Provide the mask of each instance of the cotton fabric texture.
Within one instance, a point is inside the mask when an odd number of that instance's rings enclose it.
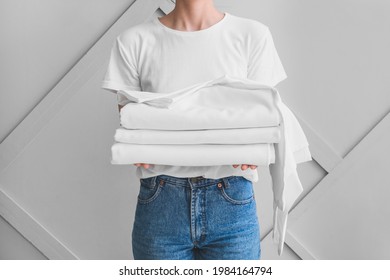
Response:
[[[116,143],[112,145],[112,155],[111,164],[133,164],[143,162],[148,162],[154,164],[190,166],[210,166],[228,164],[232,165],[238,162],[247,162],[253,165],[262,166],[267,166],[271,163],[275,163],[275,152],[272,144],[262,144],[226,145],[220,144],[183,145],[179,144],[165,145],[156,145],[150,144],[146,145],[140,144]]]
[[[236,129],[212,129],[190,130],[164,130],[142,129],[127,129],[123,127],[118,127],[115,132],[114,139],[117,142],[133,144],[179,144],[183,145],[188,144],[244,144],[267,143],[275,143],[279,142],[280,136],[280,127],[246,128]]]
[[[243,80],[237,78],[233,80],[228,75],[224,75],[216,79],[213,79],[204,83],[194,85],[193,88],[180,89],[173,93],[159,93],[145,100],[133,98],[134,102],[127,103],[120,111],[120,122],[123,127],[133,129],[187,130],[208,129],[222,129],[278,126],[280,123],[280,115],[275,104],[276,100],[274,96],[273,89],[266,85],[262,86],[259,82],[253,83]],[[137,96],[141,94],[149,94],[143,91],[125,91],[121,90],[120,93],[127,97]],[[166,110],[160,108],[170,108]]]

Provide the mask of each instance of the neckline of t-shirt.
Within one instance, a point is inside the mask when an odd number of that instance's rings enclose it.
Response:
[[[171,28],[163,24],[159,19],[159,17],[155,17],[154,20],[158,25],[169,32],[170,32],[181,35],[191,35],[189,36],[207,33],[215,29],[223,24],[229,16],[229,14],[228,12],[224,12],[224,17],[220,20],[207,28],[199,30],[191,31],[184,31]]]

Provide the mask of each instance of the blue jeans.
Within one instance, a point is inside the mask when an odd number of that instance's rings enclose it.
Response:
[[[241,176],[231,176],[218,179],[212,179],[200,177],[186,178],[181,178],[165,175],[159,175],[152,177],[140,179],[140,186],[132,235],[132,245],[134,259],[172,260],[177,259],[220,259],[260,259],[261,252],[260,243],[260,226],[258,220],[252,182]]]

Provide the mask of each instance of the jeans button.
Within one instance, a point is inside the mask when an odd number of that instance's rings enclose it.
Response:
[[[222,183],[220,181],[217,185],[218,188],[222,188]]]
[[[195,182],[199,181],[199,177],[192,177],[191,180],[191,182],[195,183]]]

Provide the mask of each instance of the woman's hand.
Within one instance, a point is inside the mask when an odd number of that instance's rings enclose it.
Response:
[[[242,170],[246,170],[249,166],[251,169],[256,169],[257,167],[258,166],[254,165],[243,164],[241,167]],[[240,165],[233,165],[234,168],[236,168]]]
[[[257,167],[258,166],[254,165],[243,164],[241,167],[242,170],[246,170],[248,167],[252,169],[256,169]],[[147,169],[148,168],[149,168],[151,164],[141,163],[135,163],[137,164],[133,164],[138,167],[141,166]],[[236,168],[240,165],[233,165],[234,168]]]
[[[141,166],[147,169],[149,168],[151,164],[141,163],[135,163],[137,164],[133,164],[137,166],[137,167]]]

